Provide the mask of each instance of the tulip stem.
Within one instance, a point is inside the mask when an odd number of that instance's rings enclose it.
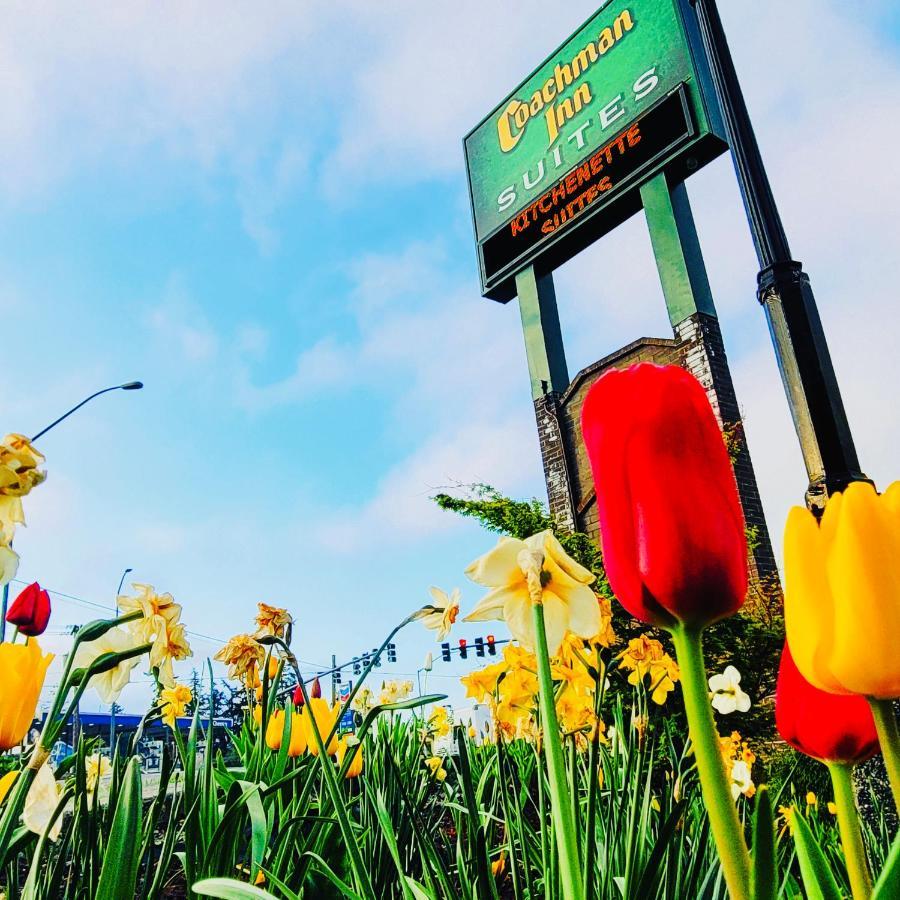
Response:
[[[554,829],[563,900],[584,900],[584,892],[579,861],[579,852],[577,836],[570,797],[571,792],[566,775],[566,769],[557,716],[544,617],[543,603],[533,603],[533,614],[539,686],[539,697],[542,731],[550,792],[551,814]]]
[[[900,733],[891,700],[882,700],[869,697],[868,701],[872,711],[884,761],[896,807],[900,811]]]
[[[871,896],[872,885],[859,823],[852,782],[852,765],[839,763],[827,763],[834,791],[838,822],[852,893],[854,900],[865,900]]]
[[[680,670],[684,702],[704,800],[709,815],[710,823],[731,900],[749,900],[751,872],[750,858],[742,826],[738,817],[721,753],[719,739],[709,698],[707,677],[703,657],[701,629],[680,624],[670,629]]]

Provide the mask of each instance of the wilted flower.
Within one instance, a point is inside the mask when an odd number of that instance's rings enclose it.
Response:
[[[109,630],[105,634],[93,641],[81,643],[76,651],[73,661],[74,668],[86,669],[102,655],[124,653],[135,649],[138,645],[135,641],[134,636],[117,627]],[[119,661],[113,668],[92,676],[90,684],[97,692],[104,704],[111,704],[117,700],[123,688],[129,683],[132,671],[139,661],[138,656]]]
[[[97,787],[101,778],[111,773],[112,769],[109,758],[99,752],[86,757],[85,762],[86,786],[88,794],[93,794]]]
[[[18,568],[19,560],[19,556],[9,545],[9,538],[1,526],[0,528],[0,587],[8,584],[16,575]]]
[[[188,706],[193,698],[191,689],[183,684],[177,684],[170,688],[166,688],[161,691],[160,698],[162,709],[162,721],[174,730],[176,726],[176,719],[185,715]]]
[[[0,643],[0,731],[0,751],[6,751],[21,743],[31,725],[47,669],[54,657],[51,653],[43,654],[36,640],[32,638],[24,644]]]
[[[425,627],[436,631],[436,641],[442,641],[449,633],[458,616],[459,610],[460,591],[455,587],[449,597],[444,591],[436,587],[432,587],[428,590],[435,602],[435,606],[429,608],[433,611],[423,615],[420,619]]]
[[[464,620],[469,621],[501,620],[506,622],[514,637],[529,649],[535,647],[535,628],[532,610],[535,605],[542,605],[549,653],[555,655],[568,630],[584,638],[592,638],[599,632],[601,624],[600,610],[596,596],[589,586],[596,576],[569,556],[552,532],[548,530],[532,536],[525,541],[503,536],[495,548],[472,563],[466,570],[467,577],[491,590]]]
[[[286,609],[273,606],[259,601],[256,622],[258,626],[257,637],[268,635],[284,637],[286,626],[292,623],[292,617]]]
[[[741,674],[735,667],[729,664],[723,673],[711,676],[708,680],[710,690],[712,694],[712,706],[721,714],[726,715],[736,711],[747,712],[751,706],[750,697],[740,688]]]
[[[29,493],[31,489],[44,481],[47,474],[37,468],[46,459],[31,444],[28,438],[19,434],[8,434],[0,443],[0,526],[8,543],[12,540],[16,525],[25,523],[21,498]]]
[[[506,855],[505,851],[501,851],[499,857],[491,863],[491,870],[494,878],[498,878],[502,877],[506,870]]]
[[[215,654],[214,659],[228,666],[228,677],[233,680],[244,680],[251,684],[256,673],[257,668],[263,661],[265,654],[263,646],[257,642],[255,638],[248,634],[240,634],[233,637]]]
[[[26,828],[38,835],[44,834],[59,803],[60,795],[60,788],[49,765],[45,762],[38,771],[26,797],[22,818]],[[55,842],[59,837],[62,827],[63,816],[59,814],[48,834],[49,839]]]

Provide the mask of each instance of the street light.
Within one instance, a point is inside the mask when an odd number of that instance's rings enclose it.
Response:
[[[103,394],[117,390],[139,390],[143,388],[143,383],[139,381],[135,381],[109,387],[99,391],[87,397],[79,403],[32,437],[30,441],[34,442],[93,399]],[[0,607],[0,643],[5,639],[6,617],[8,607],[9,587],[8,583],[3,587],[2,603]]]
[[[87,397],[60,417],[31,438],[32,443],[36,441],[50,430],[67,418],[83,406],[93,399],[105,393],[117,390],[125,390],[129,391],[143,389],[143,383],[139,381],[135,381],[109,387],[99,391]]]

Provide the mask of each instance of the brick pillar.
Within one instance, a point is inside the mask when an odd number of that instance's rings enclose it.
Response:
[[[733,435],[734,468],[741,501],[747,525],[755,532],[754,550],[751,564],[757,580],[777,579],[777,569],[753,467],[743,431],[742,419],[726,357],[722,335],[717,317],[703,312],[697,312],[675,325],[674,331],[682,346],[684,368],[697,378],[704,387],[721,425]]]
[[[566,437],[562,418],[561,394],[557,392],[551,392],[534,400],[535,413],[550,513],[557,523],[567,532],[574,532],[576,528],[576,512],[572,489],[572,481],[569,463]]]

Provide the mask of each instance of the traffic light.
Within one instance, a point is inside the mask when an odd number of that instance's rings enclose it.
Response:
[[[467,641],[463,638],[459,638],[459,654],[461,659],[467,659]]]
[[[397,663],[396,645],[393,643],[389,643],[387,646],[387,661],[390,663]]]
[[[493,635],[489,634],[486,639],[488,653],[491,657],[496,655],[496,650],[495,639]]]
[[[369,653],[363,653],[361,658],[361,662],[362,666],[368,667],[369,663]]]
[[[485,653],[484,641],[482,637],[475,637],[475,644],[476,656],[480,657],[484,657]]]
[[[449,643],[441,643],[441,660],[447,662],[451,661],[451,651]]]
[[[353,674],[357,676],[361,674],[361,669],[360,660],[358,657],[354,657],[352,665],[353,665]]]
[[[336,684],[340,684],[342,679],[341,670],[337,669],[333,675],[333,679]]]
[[[374,664],[376,667],[380,667],[382,665],[382,661],[380,655],[378,655],[378,648],[373,648],[372,655],[375,657]]]

